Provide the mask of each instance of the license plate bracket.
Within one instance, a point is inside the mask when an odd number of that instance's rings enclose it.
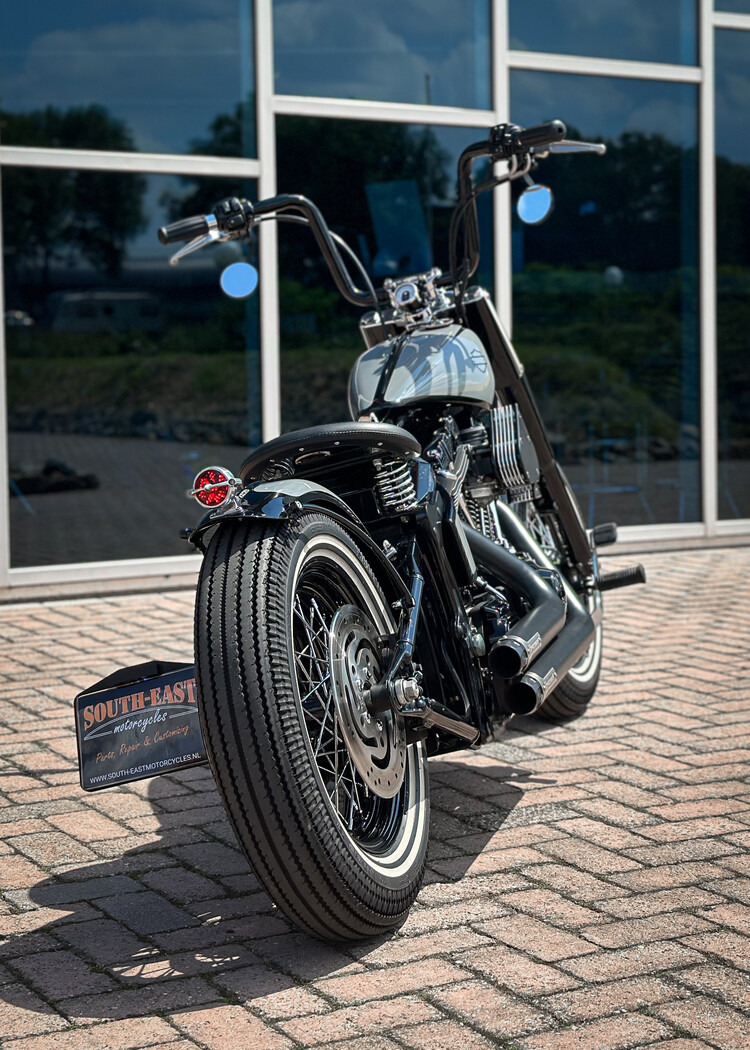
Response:
[[[194,665],[161,661],[152,661],[120,670],[79,693],[74,700],[80,782],[84,791],[96,791],[206,763],[207,759],[198,714]]]

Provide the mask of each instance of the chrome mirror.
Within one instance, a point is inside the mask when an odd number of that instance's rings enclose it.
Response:
[[[235,262],[224,269],[221,274],[220,285],[224,293],[231,298],[238,299],[249,297],[256,289],[259,279],[258,271],[250,264],[243,262]]]
[[[554,202],[551,190],[547,186],[534,184],[524,190],[517,201],[517,213],[522,222],[531,225],[539,224],[545,220],[552,211]]]

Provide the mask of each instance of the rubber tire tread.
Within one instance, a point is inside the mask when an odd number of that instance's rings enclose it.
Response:
[[[422,884],[426,849],[426,831],[419,861],[404,889],[378,886],[353,850],[343,830],[324,802],[297,706],[289,658],[286,620],[287,582],[293,550],[306,523],[322,522],[326,530],[342,535],[366,567],[366,561],[346,532],[320,515],[304,515],[292,524],[226,523],[213,535],[200,572],[195,617],[196,669],[198,701],[206,749],[220,795],[239,842],[261,883],[283,912],[299,928],[319,939],[341,942],[376,936],[402,923]]]

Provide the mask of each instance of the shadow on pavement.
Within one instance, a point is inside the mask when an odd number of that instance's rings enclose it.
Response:
[[[157,821],[154,841],[109,860],[82,865],[5,897],[21,912],[1,919],[4,930],[16,927],[20,933],[0,940],[0,959],[13,977],[0,980],[0,1001],[54,1017],[54,1009],[74,1021],[114,1019],[197,1006],[225,998],[250,1003],[262,1010],[286,994],[303,995],[298,983],[334,975],[361,960],[396,938],[439,928],[422,919],[425,909],[415,905],[404,929],[371,941],[341,947],[322,943],[296,931],[259,885],[236,846],[230,826],[214,809],[209,824],[200,816],[220,804],[215,790],[201,792],[201,810],[164,810],[171,777],[151,780],[146,795]],[[447,757],[431,762],[432,818],[426,890],[438,883],[456,883],[471,869],[487,843],[502,829],[520,800],[529,772],[509,766],[482,766]],[[188,771],[205,783],[207,770]],[[54,918],[40,923],[46,909],[56,912]]]

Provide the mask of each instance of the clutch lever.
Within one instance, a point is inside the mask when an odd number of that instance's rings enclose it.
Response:
[[[177,251],[169,260],[170,265],[177,265],[180,259],[193,252],[211,243],[229,240],[230,236],[221,232],[215,219],[211,216],[208,220],[208,233],[193,239]]]

